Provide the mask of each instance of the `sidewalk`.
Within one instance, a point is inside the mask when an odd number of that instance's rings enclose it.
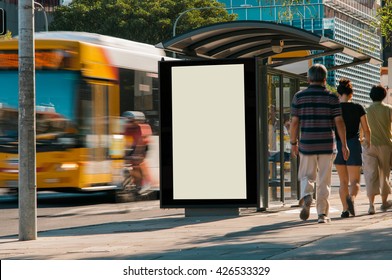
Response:
[[[27,259],[96,260],[100,259],[125,260],[129,259],[148,260],[284,260],[297,259],[330,260],[351,260],[370,259],[379,260],[392,259],[392,210],[383,213],[379,211],[380,197],[376,197],[376,215],[367,215],[368,203],[364,186],[356,201],[356,217],[340,219],[341,207],[336,185],[332,190],[330,215],[332,222],[328,224],[317,224],[317,217],[313,204],[309,220],[304,222],[299,219],[299,207],[290,207],[275,209],[264,212],[257,212],[253,209],[242,209],[239,217],[184,217],[184,209],[159,209],[159,200],[134,202],[144,207],[155,208],[157,214],[135,219],[130,213],[128,221],[46,231],[38,233],[38,239],[33,241],[18,241],[17,237],[11,238],[0,237],[0,259]]]

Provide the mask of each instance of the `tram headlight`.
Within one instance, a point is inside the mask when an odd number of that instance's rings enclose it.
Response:
[[[79,167],[80,166],[76,163],[63,163],[59,165],[57,169],[59,171],[70,171],[77,170]]]

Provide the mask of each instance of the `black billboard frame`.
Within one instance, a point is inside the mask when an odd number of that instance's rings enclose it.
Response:
[[[161,208],[227,208],[250,207],[258,207],[259,183],[258,146],[258,129],[257,74],[258,69],[256,58],[245,58],[237,59],[199,60],[172,60],[159,62],[160,92],[160,189],[160,198]],[[243,64],[244,84],[245,139],[246,167],[246,198],[242,199],[175,199],[173,193],[173,123],[172,100],[172,68],[180,66],[191,66],[238,65]],[[202,172],[195,170],[195,175],[201,176]]]

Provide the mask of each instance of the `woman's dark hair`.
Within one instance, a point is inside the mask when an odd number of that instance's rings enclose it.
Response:
[[[370,98],[371,98],[373,102],[380,101],[381,101],[385,98],[387,93],[385,88],[383,86],[379,85],[374,85],[371,89],[370,94]]]
[[[341,95],[345,95],[344,94],[348,95],[353,93],[353,90],[352,85],[350,80],[345,78],[343,78],[339,80],[339,84],[337,88],[337,92]]]

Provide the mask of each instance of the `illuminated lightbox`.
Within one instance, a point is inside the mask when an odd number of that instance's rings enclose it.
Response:
[[[161,207],[187,207],[256,206],[257,201],[256,130],[256,63],[254,59],[237,59],[235,60],[178,61],[160,62],[159,68],[160,88],[160,95],[161,133],[160,137]]]

